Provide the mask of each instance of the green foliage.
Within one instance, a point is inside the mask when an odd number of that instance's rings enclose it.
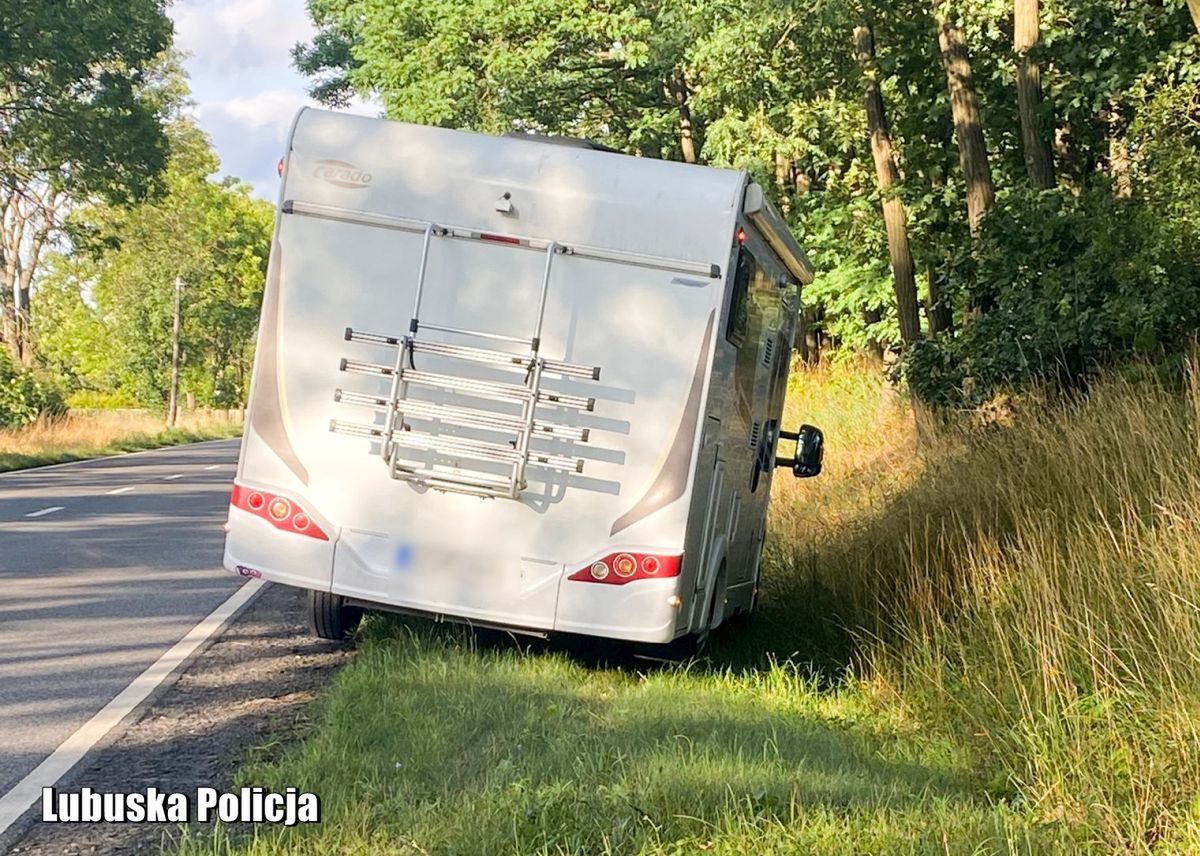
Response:
[[[1130,90],[1130,102],[1139,105],[1128,139],[1139,153],[1135,168],[1135,192],[1121,199],[1106,180],[1077,193],[1013,191],[1003,195],[986,223],[980,242],[957,247],[945,266],[950,287],[960,301],[989,306],[987,313],[962,326],[956,335],[920,343],[907,357],[906,373],[915,391],[929,402],[959,407],[980,405],[1000,391],[1036,380],[1052,380],[1066,386],[1080,386],[1100,368],[1137,354],[1146,355],[1175,352],[1187,345],[1200,329],[1200,163],[1200,65],[1195,62],[1200,39],[1176,46]]]
[[[248,187],[235,181],[215,182],[206,177],[220,165],[204,137],[192,124],[182,120],[169,127],[173,155],[163,178],[162,196],[129,208],[95,205],[77,212],[72,223],[78,244],[91,252],[53,258],[41,289],[35,323],[44,359],[78,388],[112,392],[150,408],[162,409],[168,397],[172,344],[175,281],[182,281],[183,390],[196,394],[199,405],[226,408],[243,406],[248,388],[253,342],[263,291],[273,217],[270,204],[251,199]]]
[[[577,0],[471,0],[465,3],[446,0],[313,0],[309,6],[319,30],[312,44],[296,48],[297,66],[317,78],[311,93],[331,104],[343,103],[351,91],[378,96],[391,118],[499,133],[528,130],[604,138],[610,144],[657,157],[677,152],[668,86],[683,72],[682,57],[696,21],[704,20],[687,0],[650,5],[625,0],[599,6]]]
[[[41,372],[19,369],[13,365],[7,354],[0,350],[0,428],[14,428],[29,424],[41,417],[60,418],[67,410],[65,398],[55,382]]]
[[[81,196],[100,194],[119,200],[144,194],[165,163],[167,147],[160,123],[162,105],[147,90],[159,56],[169,46],[172,31],[163,0],[60,0],[51,2],[0,1],[0,139],[0,175],[8,185],[41,175]]]

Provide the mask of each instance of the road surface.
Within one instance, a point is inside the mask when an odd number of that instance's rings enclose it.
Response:
[[[119,457],[0,475],[0,798],[245,582],[221,570],[223,531],[239,440],[194,444]]]

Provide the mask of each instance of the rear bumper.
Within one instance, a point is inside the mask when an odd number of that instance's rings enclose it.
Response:
[[[679,577],[635,580],[624,585],[606,585],[571,580],[564,578],[561,583],[554,627],[555,631],[647,643],[666,643],[675,639],[680,608],[678,604]]]
[[[481,588],[487,565],[473,563],[456,571],[480,575],[470,587],[448,586],[434,592],[430,580],[397,574],[369,573],[362,556],[337,540],[323,541],[278,530],[265,520],[231,507],[223,565],[232,573],[302,588],[333,592],[367,607],[541,635],[558,632],[645,643],[666,643],[675,639],[680,608],[676,605],[680,578],[641,579],[619,586],[568,580],[564,566],[535,566],[539,577],[528,593],[538,589],[545,594],[531,597],[523,609],[496,609],[496,602]],[[358,562],[364,573],[347,575],[351,584],[340,578],[350,562]],[[454,575],[450,568],[442,568],[448,578]]]
[[[303,588],[330,591],[334,552],[334,542],[320,540],[280,531],[264,520],[231,506],[227,529],[223,565],[232,573]]]

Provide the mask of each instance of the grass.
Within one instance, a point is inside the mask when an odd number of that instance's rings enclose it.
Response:
[[[744,674],[698,666],[641,673],[585,666],[546,650],[524,654],[504,646],[475,649],[460,634],[378,620],[369,627],[360,658],[341,674],[319,710],[317,731],[279,763],[250,767],[246,782],[297,787],[322,794],[323,824],[311,829],[258,829],[250,839],[230,839],[223,833],[185,843],[186,853],[539,854],[580,853],[822,853],[907,852],[1007,852],[1004,841],[1017,841],[1016,852],[1034,852],[1019,817],[974,795],[959,758],[943,744],[926,744],[903,717],[875,710],[857,689],[821,690],[801,670],[783,665]]]
[[[65,418],[54,420],[43,420],[21,429],[0,430],[0,472],[92,458],[186,443],[240,436],[243,427],[239,414],[222,411],[186,411],[181,413],[176,429],[167,430],[160,415],[141,410],[72,410]]]
[[[911,409],[867,370],[840,368],[796,375],[785,423],[821,424],[829,439],[827,473],[813,482],[776,481],[761,611],[748,627],[717,634],[707,659],[678,668],[649,670],[584,665],[552,647],[476,646],[461,632],[379,618],[365,625],[360,655],[312,711],[311,734],[281,755],[250,759],[241,776],[245,784],[304,787],[322,794],[324,823],[317,827],[194,834],[180,848],[188,854],[447,853],[1200,853],[1200,655],[1200,393],[1195,383],[1141,367],[1099,380],[1086,395],[1065,403],[1034,395],[949,426]]]

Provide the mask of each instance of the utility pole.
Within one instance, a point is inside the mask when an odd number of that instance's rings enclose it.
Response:
[[[176,426],[178,405],[179,387],[179,376],[181,357],[181,300],[183,288],[183,279],[177,275],[174,285],[173,318],[173,347],[167,422],[168,429],[172,429]]]

